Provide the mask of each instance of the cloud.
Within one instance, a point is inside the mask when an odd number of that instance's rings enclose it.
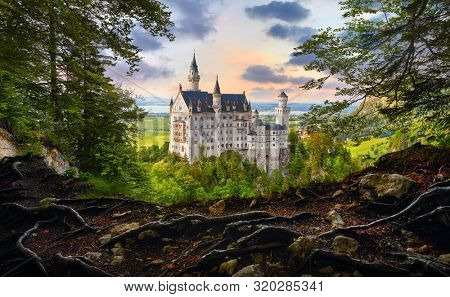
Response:
[[[291,55],[290,59],[289,60],[286,64],[288,65],[303,66],[307,64],[308,64],[314,60],[316,56],[313,54],[307,54],[309,55],[295,56]]]
[[[153,36],[148,32],[141,28],[141,27],[138,26],[133,29],[131,36],[132,39],[133,37],[133,44],[140,48],[143,52],[157,50],[161,48],[162,48],[162,43],[160,42]]]
[[[273,99],[278,97],[282,89],[288,96],[291,94],[295,94],[293,93],[298,92],[298,88],[292,87],[281,89],[270,87],[271,88],[256,87],[252,89],[250,93],[251,99],[257,99],[255,100],[262,99]]]
[[[211,13],[209,10],[212,1],[204,0],[166,0],[164,1],[172,11],[173,8],[178,15],[175,19],[175,27],[173,31],[176,37],[190,37],[202,40],[211,33],[216,32],[216,30],[213,23],[216,15]]]
[[[309,78],[303,77],[293,77],[283,74],[278,74],[273,71],[270,67],[263,65],[252,65],[246,69],[244,73],[241,77],[243,79],[249,81],[261,83],[288,83],[301,84],[309,80]]]
[[[276,24],[269,28],[269,30],[265,33],[269,36],[274,38],[287,40],[291,40],[300,44],[311,38],[311,35],[315,34],[316,30],[311,27],[303,27],[292,25],[293,26],[278,24]]]
[[[310,10],[305,8],[295,1],[291,2],[272,1],[269,4],[250,7],[246,8],[245,11],[249,17],[251,17],[263,20],[267,20],[273,18],[279,19],[288,22],[294,22],[302,20],[307,18],[310,14]]]
[[[131,77],[126,75],[129,68],[127,64],[122,62],[118,62],[113,68],[108,69],[106,74],[116,82],[123,82],[131,80],[136,81],[142,81],[159,78],[166,78],[170,77],[174,75],[174,71],[165,67],[160,67],[151,65],[145,62],[141,62],[139,65],[139,71],[133,73]]]

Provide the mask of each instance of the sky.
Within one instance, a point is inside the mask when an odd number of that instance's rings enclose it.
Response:
[[[321,28],[342,26],[343,21],[337,0],[260,1],[222,0],[161,0],[172,13],[172,19],[175,25],[172,29],[176,39],[171,42],[164,38],[152,36],[138,27],[134,30],[132,36],[134,43],[142,49],[140,71],[130,77],[126,76],[127,66],[120,63],[108,73],[114,80],[125,88],[130,89],[138,96],[147,97],[157,96],[169,100],[177,94],[179,83],[186,89],[190,88],[187,77],[194,50],[195,51],[200,74],[200,90],[212,92],[217,74],[218,75],[222,93],[239,93],[246,92],[247,98],[256,102],[275,102],[281,90],[285,90],[292,102],[319,103],[325,100],[335,100],[334,94],[337,81],[332,81],[321,90],[302,91],[298,86],[312,78],[320,78],[322,74],[311,71],[305,71],[303,67],[311,58],[307,56],[301,57],[292,57],[293,49]]]

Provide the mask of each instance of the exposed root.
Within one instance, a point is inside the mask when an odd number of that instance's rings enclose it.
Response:
[[[450,197],[450,187],[434,187],[423,193],[415,199],[405,208],[399,212],[387,217],[380,219],[374,221],[368,224],[361,225],[357,225],[341,228],[334,229],[324,233],[320,234],[319,237],[330,236],[343,232],[348,231],[352,231],[366,229],[374,227],[394,220],[408,213],[414,209],[424,200],[429,199],[433,199]]]
[[[450,265],[444,263],[433,257],[412,253],[392,253],[390,254],[404,261],[399,264],[399,266],[410,271],[414,271],[416,275],[441,276],[450,276]]]
[[[72,276],[103,277],[108,276],[112,276],[112,275],[98,268],[87,263],[80,259],[75,257],[64,257],[59,251],[54,257],[56,261],[59,265],[58,269],[60,270],[58,275]]]
[[[48,206],[36,207],[26,207],[16,203],[5,203],[0,206],[3,208],[16,209],[28,214],[35,218],[41,219],[42,218],[55,217],[63,218],[67,216],[71,219],[78,225],[83,227],[87,227],[88,225],[80,214],[72,208],[67,206],[52,204]]]
[[[157,232],[162,235],[172,237],[189,229],[190,232],[197,232],[200,230],[217,227],[223,227],[232,222],[271,217],[270,213],[259,211],[250,212],[227,216],[209,218],[202,215],[189,215],[173,220],[162,222],[151,222],[137,228],[118,235],[114,237],[107,243],[103,246],[111,246],[118,242],[124,241],[126,239],[136,237],[142,232],[152,230]]]
[[[355,259],[345,254],[336,254],[330,251],[318,249],[313,251],[310,255],[298,269],[300,273],[311,273],[325,267],[330,266],[334,269],[340,271],[345,271],[351,275],[356,270],[364,276],[408,276],[409,274],[408,270],[400,268],[381,262],[367,262]]]

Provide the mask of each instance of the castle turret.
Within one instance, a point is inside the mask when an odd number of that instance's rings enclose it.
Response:
[[[196,63],[195,51],[194,53],[193,60],[192,60],[188,77],[188,79],[191,85],[190,90],[193,91],[200,91],[199,85],[200,77],[197,62]]]
[[[289,122],[289,118],[290,110],[287,106],[288,97],[284,91],[282,91],[280,95],[278,97],[278,106],[275,110],[276,118],[276,124],[287,126]]]
[[[257,109],[256,109],[252,111],[251,124],[252,127],[258,126],[257,125],[259,121],[259,113]]]
[[[222,107],[221,101],[221,97],[222,97],[218,80],[218,76],[217,76],[215,85],[212,96],[213,96],[213,104],[212,106],[213,108],[216,112],[217,113],[221,111],[221,105]]]

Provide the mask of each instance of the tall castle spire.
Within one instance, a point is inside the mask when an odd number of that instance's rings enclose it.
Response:
[[[218,74],[216,77],[216,81],[214,89],[213,94],[221,94],[220,89],[219,83],[218,80]]]
[[[193,58],[192,60],[188,77],[188,79],[191,85],[190,89],[192,90],[190,91],[200,91],[199,86],[200,77],[197,63],[195,54],[195,50],[194,53]]]
[[[219,113],[221,110],[222,105],[221,100],[222,95],[221,94],[218,78],[218,76],[217,74],[216,81],[212,96],[213,96],[213,104],[212,106],[216,113]]]

